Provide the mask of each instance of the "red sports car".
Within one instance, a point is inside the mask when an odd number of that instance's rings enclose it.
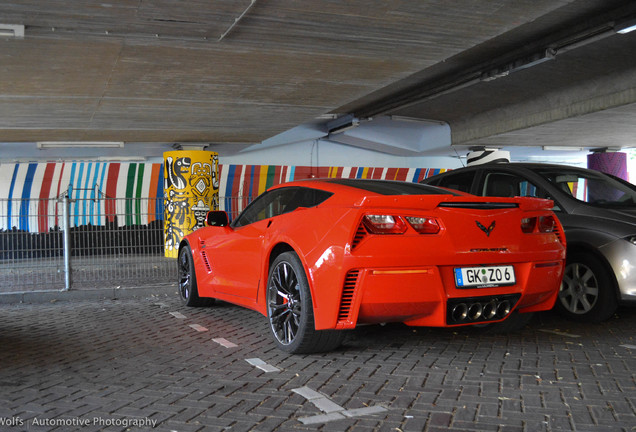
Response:
[[[408,325],[445,327],[513,321],[522,314],[551,309],[558,293],[563,272],[566,248],[562,227],[552,211],[552,201],[535,198],[484,198],[421,184],[378,180],[323,179],[291,182],[273,187],[258,197],[231,224],[225,211],[208,212],[207,225],[185,237],[180,244],[178,259],[180,296],[187,306],[199,306],[218,299],[253,309],[267,316],[275,344],[288,353],[302,353],[332,350],[342,342],[344,330],[366,323],[403,322]]]

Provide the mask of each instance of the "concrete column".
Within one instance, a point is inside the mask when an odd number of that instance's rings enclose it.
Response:
[[[164,152],[164,244],[166,257],[176,258],[178,254],[178,247],[182,238],[204,225],[208,210],[218,210],[219,190],[218,153],[199,150],[184,150]]]
[[[588,168],[610,174],[628,181],[627,164],[627,157],[626,153],[618,152],[595,152],[587,156],[587,162]]]

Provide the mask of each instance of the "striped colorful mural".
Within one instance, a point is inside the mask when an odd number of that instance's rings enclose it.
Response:
[[[114,163],[98,162],[52,162],[46,163],[0,164],[0,200],[6,201],[6,208],[1,214],[0,228],[7,229],[14,227],[24,231],[36,232],[45,232],[58,225],[62,210],[56,199],[66,194],[71,201],[72,226],[90,225],[104,225],[106,220],[113,218],[115,214],[126,214],[125,224],[147,224],[162,214],[163,192],[161,164]],[[116,200],[100,198],[123,198],[123,209],[116,208]],[[134,198],[143,198],[146,208],[140,208],[142,201],[135,202]]]
[[[311,178],[347,178],[382,179],[415,182],[448,170],[444,169],[420,168],[337,167],[282,166],[268,165],[221,165],[220,172],[220,197],[257,196],[273,185],[295,180]]]
[[[70,210],[72,226],[101,225],[111,222],[115,215],[120,215],[119,224],[134,225],[144,225],[163,218],[163,163],[87,162],[59,162],[35,163],[0,163],[0,229],[8,230],[14,227],[20,230],[32,232],[46,232],[59,225],[62,211],[56,199],[66,193],[72,201]],[[385,179],[415,182],[446,170],[425,168],[326,167],[263,165],[219,165],[219,190],[221,209],[225,209],[224,197],[255,197],[273,185],[293,180],[324,177],[341,178]]]

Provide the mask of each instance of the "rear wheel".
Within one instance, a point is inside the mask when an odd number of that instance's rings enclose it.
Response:
[[[196,307],[214,305],[214,299],[208,298],[203,298],[199,297],[196,276],[192,254],[190,247],[186,245],[179,250],[178,261],[178,275],[179,279],[178,284],[180,299],[185,306]]]
[[[557,310],[566,317],[577,321],[599,322],[609,318],[617,310],[617,300],[613,283],[604,265],[595,257],[588,253],[574,252],[568,254],[566,266],[557,302]]]
[[[284,252],[275,259],[270,269],[267,287],[267,309],[270,328],[273,338],[278,347],[284,351],[293,354],[331,351],[340,345],[344,337],[344,332],[332,330],[315,330],[314,315],[311,294],[307,280],[301,261],[294,252]]]

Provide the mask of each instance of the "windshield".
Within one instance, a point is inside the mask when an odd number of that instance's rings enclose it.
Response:
[[[615,207],[636,206],[636,186],[615,177],[598,172],[587,170],[570,170],[566,169],[552,170],[537,170],[540,174],[549,180],[553,185],[580,201],[597,206],[604,207]]]

